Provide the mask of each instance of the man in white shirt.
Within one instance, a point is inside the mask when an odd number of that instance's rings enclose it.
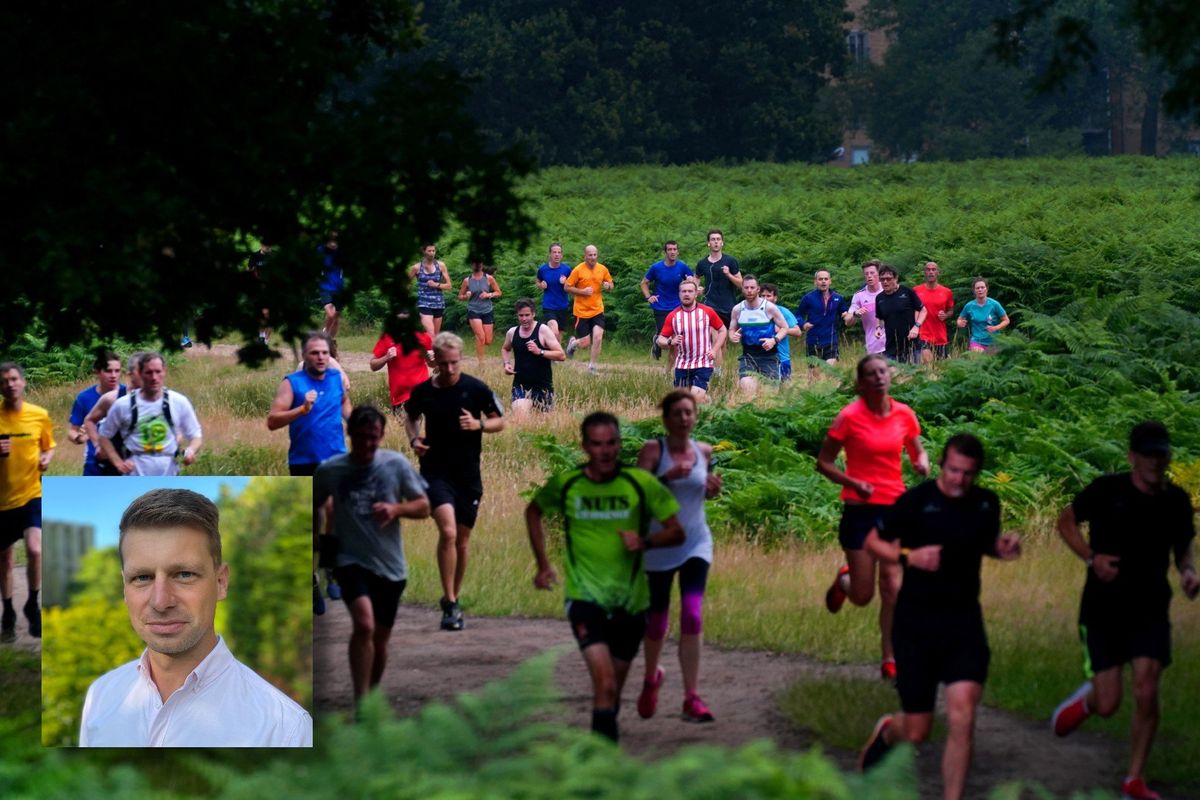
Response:
[[[227,596],[229,567],[221,562],[218,508],[201,494],[183,489],[155,489],[137,498],[126,510],[121,520],[119,545],[125,600],[134,630],[147,646],[141,657],[101,676],[88,690],[83,709],[79,743],[81,747],[312,747],[312,718],[302,707],[235,659],[214,628],[216,604]]]
[[[163,357],[157,353],[146,353],[139,364],[141,388],[130,392],[125,399],[114,402],[100,426],[98,446],[106,458],[121,475],[173,476],[180,472],[175,457],[181,447],[180,436],[188,443],[182,453],[182,463],[189,466],[194,463],[202,444],[202,431],[190,401],[181,393],[168,391],[165,386],[166,367]],[[119,452],[114,441],[123,437],[123,452]]]

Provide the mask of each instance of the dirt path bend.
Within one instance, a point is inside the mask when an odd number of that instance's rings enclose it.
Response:
[[[568,645],[567,655],[558,660],[555,677],[562,697],[561,720],[569,726],[590,726],[590,685],[567,624],[561,620],[471,617],[462,634],[438,631],[439,612],[431,608],[402,604],[389,647],[389,662],[382,685],[396,712],[409,716],[431,701],[452,699],[459,692],[474,690],[509,673],[526,659],[555,646]],[[704,697],[718,719],[710,726],[683,723],[677,714],[682,693],[673,642],[668,644],[663,656],[668,675],[660,699],[660,711],[651,721],[638,719],[634,706],[642,668],[640,655],[625,691],[621,721],[622,746],[630,753],[656,757],[696,743],[736,746],[767,737],[783,749],[806,749],[816,742],[811,734],[796,730],[778,711],[777,695],[798,677],[837,671],[872,677],[874,666],[834,666],[801,656],[706,647],[702,670]],[[1058,796],[1067,797],[1072,791],[1116,787],[1125,758],[1123,746],[1085,731],[1064,740],[1054,739],[1044,723],[1033,723],[990,708],[980,708],[976,746],[968,797],[984,797],[995,784],[1021,779],[1036,780]],[[346,650],[352,626],[344,604],[329,602],[329,612],[316,619],[314,638],[314,699],[319,710],[346,710],[352,705]],[[940,797],[940,743],[923,746],[919,756],[923,797]],[[845,770],[855,767],[857,754],[833,749],[830,754]]]

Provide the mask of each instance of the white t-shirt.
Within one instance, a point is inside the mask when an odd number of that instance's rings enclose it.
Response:
[[[140,657],[99,677],[88,690],[83,707],[79,747],[312,747],[313,718],[298,704],[234,658],[220,636],[216,646],[164,703],[151,677],[148,650]]]
[[[152,401],[145,400],[141,391],[135,390],[128,397],[118,398],[99,428],[100,435],[111,439],[118,434],[124,437],[125,444],[130,452],[135,475],[175,475],[180,471],[174,457],[178,449],[177,433],[181,433],[188,442],[201,435],[201,428],[191,404],[187,397],[175,391],[168,391],[167,397],[174,433],[163,415],[163,400],[161,396]],[[131,409],[130,397],[135,398],[138,411],[136,429],[130,431]]]

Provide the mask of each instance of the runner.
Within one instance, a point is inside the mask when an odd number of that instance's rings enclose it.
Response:
[[[432,516],[439,530],[437,558],[443,591],[441,629],[455,631],[464,629],[464,621],[459,599],[468,558],[469,540],[476,522],[483,489],[480,467],[483,433],[497,433],[504,428],[502,405],[494,392],[478,379],[461,372],[462,339],[444,330],[433,341],[434,358],[437,371],[431,378],[415,387],[405,406],[406,414],[405,425],[410,444],[420,460],[420,473],[427,482]],[[419,434],[422,417],[425,422],[425,435]]]
[[[858,320],[862,320],[867,354],[882,354],[886,348],[886,341],[883,329],[877,325],[876,314],[876,300],[883,290],[879,280],[879,272],[880,262],[874,260],[863,263],[862,270],[866,285],[852,296],[849,310],[843,314],[843,321],[847,327],[851,326]]]
[[[715,718],[697,693],[701,653],[703,597],[713,554],[712,534],[707,524],[704,503],[721,491],[721,478],[712,471],[712,445],[691,439],[699,412],[695,397],[685,389],[675,389],[664,398],[661,405],[667,436],[646,441],[638,454],[637,466],[654,474],[666,485],[679,504],[679,520],[685,534],[685,541],[677,546],[646,551],[644,562],[649,585],[650,603],[644,642],[645,664],[644,684],[636,707],[641,718],[652,718],[656,709],[658,692],[665,674],[659,662],[669,624],[669,606],[672,581],[678,572],[680,592],[680,625],[679,656],[684,692],[682,716],[685,721],[710,722]]]
[[[552,243],[549,248],[548,261],[538,267],[536,281],[539,288],[543,293],[542,302],[542,321],[550,327],[557,338],[561,338],[564,331],[570,330],[572,325],[570,305],[564,286],[572,271],[570,267],[562,265],[563,249],[560,243]]]
[[[679,285],[682,280],[693,275],[687,264],[678,260],[679,247],[677,241],[669,240],[663,244],[664,259],[652,264],[641,281],[641,292],[653,310],[655,321],[652,349],[652,356],[656,361],[661,358],[661,349],[657,341],[658,333],[662,328],[668,314],[680,305],[679,292]],[[650,283],[655,284],[652,294]]]
[[[799,337],[804,334],[795,315],[784,305],[778,302],[778,287],[772,283],[764,283],[760,288],[760,293],[764,300],[776,304],[787,325],[787,334],[779,343],[777,348],[780,364],[780,379],[785,382],[790,380],[792,372],[792,361],[790,355],[790,337],[794,336]]]
[[[136,351],[127,358],[127,389],[123,393],[119,388],[103,393],[85,416],[82,427],[88,439],[95,447],[95,460],[100,476],[116,476],[121,475],[103,453],[99,443],[99,427],[118,398],[124,396],[130,391],[141,388],[141,380],[139,370],[141,360],[145,355],[145,351]],[[114,439],[117,451],[120,452],[124,442]]]
[[[920,331],[927,312],[917,294],[907,286],[900,285],[898,272],[890,265],[885,264],[878,271],[884,291],[876,298],[876,326],[882,330],[886,344],[884,352],[888,359],[904,364],[920,362]]]
[[[386,424],[386,417],[371,405],[353,408],[348,424],[351,447],[349,454],[340,454],[320,464],[313,477],[314,509],[320,509],[332,498],[337,547],[335,574],[354,627],[349,645],[349,659],[356,702],[380,683],[386,664],[388,642],[408,574],[401,536],[401,519],[424,519],[430,515],[430,502],[426,494],[426,484],[407,459],[398,452],[380,448]]]
[[[838,363],[839,343],[836,323],[839,317],[844,317],[850,310],[850,304],[845,297],[831,288],[831,272],[822,269],[814,273],[814,289],[805,295],[797,308],[797,318],[804,320],[802,327],[806,338],[806,356],[811,359],[820,359],[831,365]],[[810,376],[815,375],[816,367],[810,367]]]
[[[344,373],[330,367],[330,336],[320,331],[309,334],[304,343],[304,367],[286,376],[279,385],[266,421],[268,430],[273,431],[287,426],[289,433],[288,471],[290,476],[312,476],[320,462],[346,451],[343,422],[351,412],[348,381]]]
[[[344,291],[344,277],[343,270],[337,261],[338,249],[338,231],[331,231],[326,242],[318,247],[317,251],[322,259],[323,271],[319,286],[320,304],[324,313],[323,329],[332,339],[336,338],[340,322]]]
[[[409,275],[417,289],[417,308],[421,323],[429,337],[435,336],[441,329],[445,308],[444,292],[452,289],[452,283],[446,263],[437,260],[437,246],[433,244],[425,244],[422,248],[422,260],[409,267]]]
[[[739,360],[739,387],[746,398],[751,399],[758,393],[758,375],[774,381],[780,380],[779,355],[775,348],[787,335],[787,322],[776,305],[759,297],[759,288],[756,276],[745,275],[741,285],[745,300],[732,307],[729,340],[742,343],[743,353]]]
[[[201,428],[191,403],[185,395],[165,388],[166,369],[164,359],[159,353],[145,353],[139,364],[141,387],[128,393],[127,399],[114,403],[99,427],[99,447],[120,474],[166,476],[180,474],[176,455],[181,453],[183,465],[192,466],[203,443]],[[115,441],[122,441],[122,451],[117,450]],[[179,439],[180,435],[187,443],[185,448]]]
[[[534,586],[548,591],[558,578],[547,556],[543,523],[544,514],[561,514],[566,545],[566,613],[591,677],[593,689],[592,731],[615,741],[619,740],[617,717],[624,682],[646,630],[646,611],[649,605],[649,586],[642,564],[643,552],[651,548],[672,546],[684,542],[684,534],[676,515],[679,505],[663,485],[645,470],[621,466],[619,421],[607,412],[593,412],[584,419],[580,430],[587,464],[552,476],[526,507],[526,524],[537,567]],[[659,520],[663,529],[650,533],[649,520]]]
[[[955,434],[944,446],[938,478],[926,481],[902,495],[867,536],[865,549],[882,563],[897,564],[905,571],[896,609],[895,639],[898,670],[897,686],[902,712],[882,716],[860,757],[860,769],[871,768],[898,742],[924,743],[931,733],[938,684],[945,684],[948,730],[942,763],[943,797],[949,800],[963,798],[971,759],[976,714],[987,675],[990,655],[979,598],[983,555],[1011,562],[1021,553],[1019,537],[1000,532],[1000,504],[996,493],[974,485],[985,458],[982,444],[971,434]]]
[[[516,302],[515,307],[519,325],[508,329],[502,349],[502,357],[505,374],[513,376],[511,399],[514,415],[519,417],[527,414],[532,407],[545,413],[552,409],[554,401],[553,381],[551,363],[564,360],[565,356],[558,339],[549,326],[536,321],[533,301],[524,297]]]
[[[413,388],[429,378],[429,366],[432,361],[432,338],[424,329],[413,334],[415,346],[410,347],[396,343],[385,329],[374,347],[369,365],[372,371],[378,371],[386,365],[392,414],[398,418],[403,414],[403,405],[409,397]],[[408,317],[408,312],[400,312],[396,317],[403,319]]]
[[[724,243],[722,231],[714,228],[708,231],[707,242],[709,253],[697,263],[695,274],[703,281],[702,300],[716,312],[726,326],[730,326],[732,309],[736,299],[736,293],[741,290],[743,282],[739,262],[731,256],[725,255],[723,251]]]
[[[969,351],[991,353],[995,348],[995,339],[992,335],[1009,326],[1010,320],[1003,306],[997,301],[988,297],[989,288],[986,279],[977,276],[972,283],[975,298],[973,302],[966,303],[959,316],[956,326],[963,328],[970,326]]]
[[[863,547],[867,535],[878,523],[883,513],[905,490],[901,469],[901,453],[906,450],[913,468],[922,476],[929,473],[929,460],[920,440],[920,426],[912,408],[889,397],[891,369],[887,360],[877,353],[862,357],[856,368],[858,399],[844,407],[834,420],[817,457],[817,472],[842,487],[843,512],[839,528],[839,539],[848,563],[842,566],[826,594],[825,603],[830,613],[838,613],[848,596],[856,606],[865,606],[872,601],[876,579],[876,558]],[[896,564],[881,563],[877,574],[881,603],[879,616],[882,655],[881,674],[884,679],[895,679],[896,671],[892,635],[894,612],[902,572]],[[835,462],[843,447],[846,453],[844,472]]]
[[[474,260],[472,264],[472,274],[462,281],[458,296],[459,300],[466,300],[468,321],[475,338],[477,358],[480,368],[484,363],[484,350],[493,342],[494,324],[494,307],[493,300],[500,297],[502,293],[494,277],[494,268],[486,267],[482,261]]]
[[[924,264],[924,282],[914,287],[913,290],[925,306],[927,313],[920,331],[921,351],[921,359],[923,363],[930,363],[936,360],[945,360],[948,356],[948,334],[946,321],[953,316],[954,299],[952,291],[939,283],[940,268],[936,262],[930,261]]]
[[[262,284],[262,273],[270,259],[273,248],[264,240],[260,240],[260,245],[258,249],[250,254],[247,260],[246,274],[246,293],[253,298],[254,305],[259,309],[260,324],[259,339],[265,345],[269,344],[272,331],[270,325],[270,314]]]
[[[13,583],[14,545],[19,539],[25,542],[28,597],[23,607],[31,636],[41,638],[41,617],[38,599],[41,583],[42,484],[41,475],[50,465],[56,446],[51,419],[46,410],[25,400],[26,381],[23,369],[14,362],[0,363],[0,529],[0,594],[4,608],[0,616],[0,642],[15,642],[16,615],[13,605]]]
[[[1171,663],[1169,559],[1173,553],[1184,595],[1193,601],[1200,592],[1200,582],[1193,554],[1194,513],[1188,494],[1165,477],[1172,456],[1168,432],[1163,423],[1147,421],[1132,428],[1128,455],[1131,471],[1095,478],[1061,513],[1057,527],[1065,544],[1088,565],[1079,616],[1079,630],[1084,649],[1084,671],[1088,680],[1055,710],[1051,724],[1056,735],[1067,736],[1093,713],[1109,718],[1121,705],[1124,666],[1131,665],[1135,709],[1132,717],[1130,767],[1122,788],[1123,797],[1150,800],[1160,797],[1145,784],[1144,771],[1159,719],[1159,686],[1163,670]],[[1088,541],[1084,541],[1079,525],[1088,522]]]
[[[602,291],[612,291],[614,287],[613,279],[606,266],[598,261],[598,249],[593,245],[587,245],[584,251],[585,260],[573,269],[564,286],[566,292],[574,296],[573,311],[576,318],[574,332],[565,350],[567,358],[571,358],[578,347],[590,347],[588,370],[593,375],[597,374],[597,366],[606,324]]]
[[[699,402],[708,401],[708,387],[713,374],[715,364],[719,363],[727,334],[726,326],[714,310],[697,302],[699,288],[695,277],[682,280],[679,287],[680,306],[668,315],[656,342],[661,347],[672,347],[675,352],[674,387],[689,389]]]
[[[105,350],[98,355],[93,365],[96,383],[78,394],[73,404],[69,419],[70,434],[68,439],[76,445],[87,443],[83,472],[83,476],[99,476],[107,474],[96,461],[96,449],[94,440],[90,438],[84,423],[88,414],[104,394],[111,391],[116,393],[116,397],[124,396],[127,387],[120,383],[121,371],[121,362],[119,356],[110,350]],[[107,461],[99,463],[108,465]]]

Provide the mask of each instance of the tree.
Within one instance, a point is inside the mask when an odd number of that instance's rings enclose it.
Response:
[[[0,260],[7,287],[0,301],[0,348],[38,321],[57,345],[117,335],[136,342],[153,335],[172,345],[187,323],[202,342],[222,330],[237,330],[254,343],[260,306],[269,305],[273,326],[295,336],[310,324],[322,265],[314,250],[330,230],[340,231],[340,259],[352,292],[377,285],[395,310],[410,304],[401,265],[453,223],[473,250],[489,261],[495,241],[525,241],[532,224],[514,191],[514,181],[531,170],[531,161],[515,148],[489,148],[464,109],[468,87],[451,67],[421,57],[414,8],[405,0],[231,0],[199,4],[10,4],[0,14],[10,41],[4,52],[6,117],[0,187],[11,203],[0,224],[5,243]],[[245,269],[252,237],[278,248],[257,282]],[[252,363],[269,355],[265,347],[251,343],[241,353]],[[379,70],[379,58],[407,54]]]

